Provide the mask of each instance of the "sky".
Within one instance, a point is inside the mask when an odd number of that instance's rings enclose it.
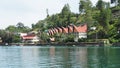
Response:
[[[56,13],[60,13],[64,5],[68,3],[70,6],[71,11],[75,13],[78,13],[79,11],[79,1],[81,0],[0,0],[0,29],[4,29],[8,27],[10,25],[15,25],[19,22],[21,22],[26,26],[32,27],[31,26],[31,24],[35,24],[36,23],[40,20],[41,20],[45,19],[47,15],[46,13],[46,9],[48,9],[49,15],[56,14]],[[96,0],[91,0],[94,5],[97,1],[98,0]],[[107,2],[111,0],[102,0]]]

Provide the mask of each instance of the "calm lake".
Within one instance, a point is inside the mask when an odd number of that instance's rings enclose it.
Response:
[[[73,46],[75,47],[59,46],[27,46],[0,46],[0,68],[120,68],[120,47],[81,47]]]

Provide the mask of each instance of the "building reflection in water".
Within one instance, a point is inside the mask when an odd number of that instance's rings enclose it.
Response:
[[[85,47],[81,48],[77,47],[78,48],[74,47],[60,48],[51,47],[50,49],[51,63],[52,63],[54,64],[50,66],[59,65],[59,67],[66,68],[75,68],[79,67],[83,68],[87,68],[87,48],[83,48]]]
[[[81,48],[77,48],[76,51],[76,56],[75,56],[78,64],[80,64],[76,66],[80,67],[83,68],[87,68],[87,48],[83,47]],[[79,66],[79,65],[80,65],[81,66]]]
[[[50,67],[53,68],[54,68],[55,62],[55,47],[53,46],[49,48],[51,49],[49,50],[50,54]]]

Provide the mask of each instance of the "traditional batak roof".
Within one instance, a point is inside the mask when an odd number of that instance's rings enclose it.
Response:
[[[58,27],[57,28],[59,33],[62,33],[62,28]]]
[[[74,32],[82,33],[83,31],[83,33],[87,32],[87,25],[79,25],[81,26],[76,27],[78,26],[74,26]]]
[[[50,35],[53,35],[54,34],[52,29],[50,29],[49,32]]]
[[[63,31],[63,33],[68,33],[68,28],[66,28],[62,27]]]
[[[68,26],[68,32],[71,33],[73,32],[73,26]]]
[[[53,28],[48,30],[49,35],[54,35],[56,33],[75,33],[73,32],[79,33],[83,33],[87,32],[87,25],[85,24],[83,25],[77,26],[73,25],[67,26],[69,27],[65,27],[59,28],[61,27]]]
[[[58,29],[56,28],[54,28],[55,33],[58,33]]]

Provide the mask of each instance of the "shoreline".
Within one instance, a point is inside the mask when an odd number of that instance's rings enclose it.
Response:
[[[11,43],[7,44],[5,43],[1,43],[0,46],[104,46],[105,44],[104,43],[92,42],[73,42],[61,43],[53,42],[51,43],[39,43],[35,44],[29,43]]]
[[[71,42],[63,43],[65,42],[62,43],[52,42],[50,43],[35,43],[37,44],[29,43],[0,43],[0,46],[120,46],[120,42],[111,44],[107,44],[100,42]]]

